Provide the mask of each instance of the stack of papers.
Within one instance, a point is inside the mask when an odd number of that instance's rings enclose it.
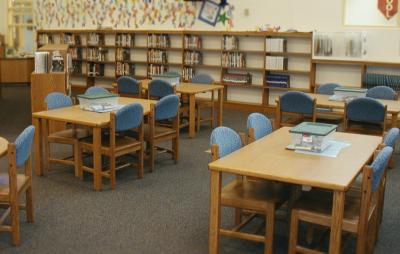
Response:
[[[321,152],[314,152],[302,150],[295,150],[295,152],[305,154],[315,155],[327,157],[336,158],[339,154],[342,149],[346,148],[351,146],[351,143],[343,141],[332,140],[328,140],[329,144],[328,147]],[[289,145],[287,148],[290,149]]]
[[[107,104],[89,104],[82,107],[83,110],[95,112],[101,113],[115,111],[120,109],[125,105],[117,104],[113,105]]]

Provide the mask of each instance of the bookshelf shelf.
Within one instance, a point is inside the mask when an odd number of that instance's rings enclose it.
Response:
[[[300,57],[304,57],[311,58],[311,53],[295,52],[266,52],[266,55],[275,56],[287,56]]]
[[[295,74],[304,75],[308,75],[312,72],[309,71],[297,70],[278,70],[270,69],[266,69],[264,70],[268,72],[279,73]]]
[[[221,83],[225,86],[233,87],[253,89],[263,89],[263,85],[261,84],[241,84],[225,82],[223,82]]]
[[[297,91],[306,92],[310,92],[310,89],[304,88],[297,88],[291,87],[287,88],[279,87],[267,86],[263,86],[263,88],[271,90],[286,91]]]

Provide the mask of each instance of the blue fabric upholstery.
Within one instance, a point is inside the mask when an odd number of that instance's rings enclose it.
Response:
[[[117,79],[118,93],[129,94],[138,95],[140,91],[139,90],[139,82],[135,79],[131,77],[127,76],[122,76]]]
[[[308,95],[303,92],[297,91],[291,91],[284,93],[280,98],[280,110],[283,112],[287,112],[305,114],[313,114],[313,108],[314,106],[313,99]]]
[[[338,87],[340,87],[340,85],[335,83],[329,83],[322,85],[318,87],[316,93],[318,94],[333,95],[334,93],[334,89]]]
[[[143,107],[138,103],[133,103],[124,106],[115,113],[115,125],[116,131],[124,131],[136,128],[142,123],[143,115]]]
[[[175,95],[176,94],[172,94],[164,97],[159,100],[155,105],[155,120],[164,120],[169,119],[174,117],[178,114],[179,110],[179,96]]]
[[[89,87],[85,92],[86,95],[92,94],[103,93],[108,93],[110,92],[106,89],[102,87],[96,86],[91,86],[93,87]]]
[[[155,79],[150,82],[148,86],[148,92],[150,97],[156,97],[161,98],[168,95],[174,94],[174,86],[169,83],[165,81]]]
[[[383,104],[376,100],[371,98],[366,97],[364,98],[358,98],[354,99],[348,103],[347,108],[347,118],[352,121],[364,122],[369,123],[380,123],[384,121],[385,115],[385,108]]]
[[[386,168],[391,157],[393,151],[392,147],[387,146],[381,150],[371,165],[372,170],[373,168],[372,187],[372,191],[374,192],[378,189],[381,178]]]
[[[387,146],[394,147],[396,143],[399,138],[400,133],[399,128],[391,128],[388,132],[384,138],[384,139],[383,143]]]
[[[191,81],[193,83],[207,84],[211,84],[215,81],[214,80],[210,75],[206,74],[198,74],[194,76]]]
[[[239,135],[233,130],[227,127],[222,126],[214,129],[211,134],[210,141],[210,145],[218,145],[219,158],[221,158],[241,148],[242,146],[241,140]]]
[[[65,107],[72,106],[72,101],[70,97],[62,93],[56,92],[52,92],[46,96],[45,101],[47,105],[48,110],[52,110],[54,109],[61,108]]]
[[[396,100],[397,98],[397,94],[392,88],[385,86],[377,86],[367,90],[367,97],[377,99]]]
[[[252,128],[254,129],[254,136],[255,140],[257,140],[271,133],[273,129],[272,126],[271,122],[267,117],[262,114],[258,113],[253,113],[248,116],[247,121],[247,129]]]
[[[23,166],[27,159],[28,159],[31,152],[31,148],[34,136],[35,130],[35,126],[31,125],[24,129],[24,130],[17,138],[14,143],[16,147],[16,166],[19,167]]]

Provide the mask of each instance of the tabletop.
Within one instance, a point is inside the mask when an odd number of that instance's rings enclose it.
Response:
[[[8,149],[8,144],[9,142],[4,138],[0,137],[0,157],[4,155],[4,153],[5,155]]]
[[[338,132],[332,133],[335,140],[350,142],[351,146],[344,148],[336,158],[304,154],[285,149],[285,147],[291,143],[291,136],[289,132],[290,127],[284,127],[275,131],[269,135],[242,148],[229,155],[224,157],[209,164],[209,169],[212,170],[242,175],[257,177],[265,179],[310,186],[342,191],[348,189],[355,178],[362,168],[372,157],[374,152],[382,141],[382,137]]]
[[[110,120],[110,112],[102,113],[87,111],[80,109],[79,105],[69,107],[51,110],[38,112],[33,113],[32,116],[36,118],[43,118],[43,119],[59,121],[73,123],[88,126],[100,127],[108,125]],[[122,104],[139,103],[143,106],[144,111],[144,115],[149,114],[150,110],[150,105],[155,103],[158,101],[152,100],[132,98],[120,97],[118,100],[118,104]]]
[[[307,93],[309,95],[313,98],[315,98],[317,102],[316,102],[318,106],[325,107],[341,109],[345,108],[344,107],[344,102],[340,101],[333,101],[329,99],[331,95]],[[399,113],[400,111],[400,101],[398,100],[383,100],[379,99],[377,100],[383,104],[383,105],[387,105],[387,109],[389,113],[394,113],[392,112]]]

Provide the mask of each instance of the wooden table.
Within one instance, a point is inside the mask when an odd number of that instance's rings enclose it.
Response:
[[[318,107],[336,109],[344,109],[344,107],[345,103],[341,101],[333,101],[329,99],[330,95],[308,93],[311,97],[316,99],[317,108]],[[391,115],[392,128],[397,126],[398,116],[399,112],[400,114],[400,101],[398,100],[381,100],[379,99],[378,101],[387,106],[387,110],[388,114],[392,114]]]
[[[9,142],[4,138],[0,137],[0,157],[1,157],[7,153],[8,148],[8,144]]]
[[[32,119],[33,123],[36,128],[35,137],[35,171],[38,176],[43,175],[43,173],[47,171],[48,165],[44,165],[42,158],[43,158],[43,154],[42,149],[43,145],[47,140],[48,135],[46,126],[48,126],[48,121],[60,121],[89,127],[93,129],[93,152],[94,176],[94,190],[101,190],[102,186],[102,182],[101,171],[102,167],[101,156],[101,128],[108,128],[110,123],[110,113],[99,113],[81,110],[78,106],[73,106],[52,110],[32,113]],[[156,101],[152,100],[129,98],[120,97],[118,103],[121,104],[140,103],[143,107],[145,116],[150,113],[150,105],[156,103]]]
[[[196,124],[195,123],[196,114],[195,105],[195,95],[202,93],[218,91],[218,109],[217,118],[218,126],[222,126],[223,104],[223,98],[224,86],[221,85],[211,84],[183,83],[179,83],[181,84],[176,85],[176,92],[182,94],[188,95],[189,99],[189,137],[194,138],[196,134],[195,129]],[[151,80],[147,79],[141,81],[143,91],[144,90],[148,90],[148,85]],[[112,85],[116,87],[116,82]]]
[[[326,157],[297,153],[284,148],[292,142],[288,127],[284,127],[257,141],[252,143],[233,153],[209,164],[209,168],[211,172],[211,189],[209,241],[209,254],[219,253],[219,231],[221,210],[220,206],[222,173],[230,173],[300,185],[305,185],[332,190],[334,194],[333,205],[329,253],[340,253],[342,224],[344,210],[345,194],[364,165],[368,163],[373,157],[374,152],[382,141],[382,137],[337,132],[333,134],[336,140],[347,141],[352,145],[342,150],[337,158]]]

